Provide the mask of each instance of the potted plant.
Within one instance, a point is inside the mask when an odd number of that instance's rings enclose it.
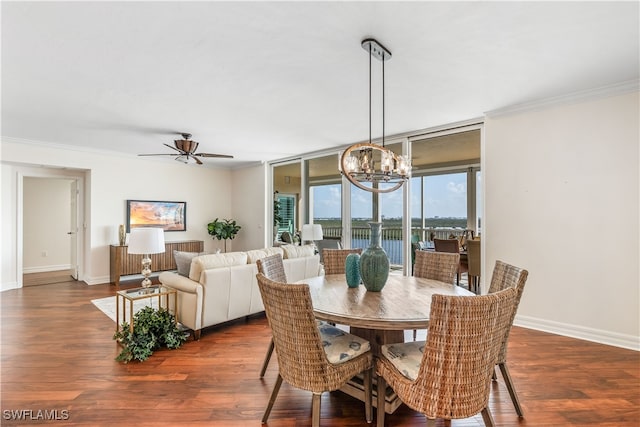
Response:
[[[278,191],[274,191],[273,206],[273,238],[274,242],[277,238],[278,230],[279,225],[283,218],[280,214],[280,202],[278,198]]]
[[[237,225],[236,221],[228,219],[220,220],[217,218],[211,222],[207,226],[208,234],[215,238],[219,240],[224,240],[224,249],[226,254],[227,248],[227,240],[234,239],[237,234],[241,228],[241,226]]]
[[[134,359],[142,362],[152,355],[153,351],[165,346],[170,349],[175,349],[179,347],[186,341],[188,334],[180,330],[177,325],[175,320],[175,316],[165,309],[155,309],[151,307],[145,307],[134,315],[134,323],[133,331],[130,330],[130,326],[127,322],[123,322],[120,330],[114,334],[113,339],[118,341],[124,347],[115,360],[127,363]]]

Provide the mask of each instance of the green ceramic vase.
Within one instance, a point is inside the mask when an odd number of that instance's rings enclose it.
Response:
[[[348,287],[353,288],[357,288],[359,285],[361,280],[360,271],[360,254],[352,253],[347,255],[345,262],[345,274]]]
[[[367,291],[378,292],[382,290],[387,280],[389,272],[389,260],[385,251],[381,245],[381,232],[382,224],[378,222],[368,222],[371,229],[371,241],[370,246],[363,251],[360,257],[360,273],[362,281]]]

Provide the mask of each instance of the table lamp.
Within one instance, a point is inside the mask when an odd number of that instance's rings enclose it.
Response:
[[[130,234],[128,250],[128,254],[143,254],[142,265],[142,274],[144,278],[142,282],[142,287],[149,288],[152,282],[149,278],[151,272],[151,263],[150,254],[161,253],[165,253],[164,230],[161,228],[133,228]]]
[[[315,241],[323,239],[323,232],[321,224],[303,224],[301,232],[301,239],[304,243],[304,241],[309,241],[313,242],[315,247]],[[317,247],[316,250],[317,252]]]

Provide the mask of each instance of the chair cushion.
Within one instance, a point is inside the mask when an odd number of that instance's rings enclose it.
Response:
[[[326,356],[328,361],[333,364],[339,364],[352,359],[370,350],[370,345],[369,341],[354,335],[348,333],[327,323],[322,323],[318,322],[318,327]]]
[[[254,264],[259,259],[265,258],[265,257],[277,254],[284,256],[284,252],[282,248],[278,247],[270,247],[266,248],[247,251],[247,264]]]
[[[415,380],[417,378],[424,351],[425,341],[414,341],[416,342],[411,342],[383,345],[381,348],[382,355],[388,359],[398,371],[411,380]]]
[[[290,259],[302,257],[307,257],[315,255],[315,245],[304,245],[300,246],[294,245],[284,245],[280,247],[284,250],[284,259]]]
[[[192,260],[194,257],[207,254],[207,252],[189,252],[173,250],[174,259],[177,267],[177,273],[182,276],[189,277],[190,268]]]

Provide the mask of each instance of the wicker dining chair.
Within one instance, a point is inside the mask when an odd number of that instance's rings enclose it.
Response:
[[[363,250],[359,248],[355,249],[329,249],[325,248],[323,251],[324,270],[326,275],[335,274],[345,274],[345,261],[348,254],[354,253],[361,254]]]
[[[268,278],[275,281],[283,283],[287,283],[287,279],[284,267],[282,256],[279,254],[276,254],[262,258],[256,261],[258,272],[263,274]],[[271,358],[274,348],[274,342],[272,337],[260,372],[260,378],[263,378]]]
[[[497,364],[501,372],[515,409],[519,417],[523,417],[523,412],[514,386],[506,364],[509,333],[515,317],[519,303],[523,293],[528,274],[527,270],[497,260],[494,267],[489,293],[495,293],[507,288],[515,288],[517,291],[517,296],[510,319],[510,323],[503,339],[502,346],[498,359]],[[493,380],[497,379],[494,369]]]
[[[469,290],[477,294],[481,293],[480,290],[481,261],[481,240],[466,240],[468,267],[468,286]]]
[[[441,252],[456,253],[460,254],[460,242],[456,239],[434,239],[434,247],[436,252]],[[460,283],[460,275],[465,272],[468,272],[468,262],[461,260],[459,262],[458,269],[456,275],[456,284],[459,285]]]
[[[456,276],[460,258],[460,253],[437,252],[420,250],[416,252],[416,260],[414,268],[414,277],[433,279],[451,284]]]
[[[460,257],[459,253],[436,252],[420,250],[416,252],[416,256],[413,276],[417,277],[437,280],[443,282],[453,285],[454,277],[456,277]],[[413,334],[414,342],[417,337],[417,330],[414,329]]]
[[[347,333],[327,323],[318,326],[314,316],[309,287],[307,284],[288,284],[272,281],[259,272],[257,278],[268,321],[271,328],[279,366],[279,372],[269,402],[262,419],[262,424],[266,423],[274,404],[283,380],[294,387],[312,392],[312,426],[319,427],[321,394],[326,391],[336,390],[357,374],[364,373],[365,409],[366,422],[372,422],[371,381],[373,363],[369,341]]]
[[[432,297],[427,341],[383,345],[376,367],[378,377],[377,388],[377,408],[383,408],[386,385],[390,385],[404,403],[427,417],[427,425],[436,426],[435,418],[442,418],[446,420],[465,418],[481,413],[486,426],[494,426],[488,406],[492,373],[501,348],[502,340],[508,328],[513,305],[517,294],[516,290],[509,288],[494,294],[479,296],[456,296],[436,294]],[[384,427],[385,410],[377,410],[377,427]]]

